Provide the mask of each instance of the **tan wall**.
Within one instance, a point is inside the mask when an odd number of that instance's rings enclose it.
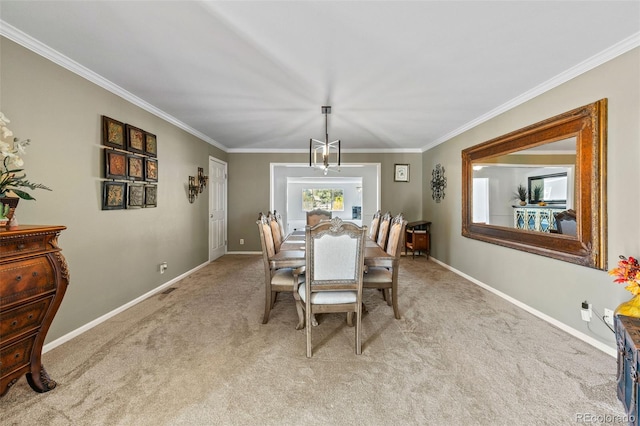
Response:
[[[629,52],[527,102],[424,153],[423,164],[425,176],[438,162],[445,166],[448,182],[446,199],[440,204],[434,203],[426,190],[423,197],[425,216],[434,222],[432,229],[433,240],[432,253],[435,258],[581,332],[614,348],[614,334],[595,317],[589,330],[580,317],[580,303],[587,299],[601,314],[604,308],[613,308],[631,296],[621,285],[615,285],[605,271],[600,271],[461,237],[461,150],[542,120],[603,98],[608,98],[609,111],[607,196],[608,224],[608,268],[614,267],[620,254],[640,256],[640,222],[637,218],[640,205],[640,174],[637,169],[640,162],[640,48]]]
[[[229,204],[228,251],[260,251],[260,245],[258,233],[255,223],[259,212],[267,212],[270,208],[270,163],[308,163],[308,154],[258,154],[230,153],[229,158]],[[344,153],[341,160],[345,163],[381,163],[381,210],[396,214],[403,212],[406,219],[410,221],[421,219],[422,203],[422,154],[412,153],[403,154],[375,153],[366,154],[358,153]],[[407,183],[393,181],[395,163],[410,165],[410,179]],[[245,246],[238,243],[241,238],[245,240]]]
[[[16,214],[21,224],[54,224],[67,226],[59,241],[70,268],[71,282],[64,300],[47,337],[47,342],[60,337],[111,311],[208,260],[207,216],[208,202],[206,193],[192,204],[187,201],[186,188],[188,176],[196,173],[198,165],[208,171],[209,154],[226,161],[225,153],[113,94],[4,38],[0,38],[0,110],[11,119],[11,128],[17,136],[33,140],[24,159],[29,180],[51,186],[53,192],[39,190],[32,193],[38,201],[21,201]],[[105,115],[157,134],[159,168],[158,207],[149,209],[101,211],[101,182],[103,158],[101,144],[101,115]],[[168,261],[169,269],[163,276],[158,273],[158,263]]]

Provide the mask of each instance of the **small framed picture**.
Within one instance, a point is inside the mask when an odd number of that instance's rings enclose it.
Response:
[[[145,154],[152,157],[157,157],[157,143],[156,136],[150,133],[146,132],[145,135]]]
[[[125,140],[125,124],[106,116],[102,116],[102,126],[103,130],[102,135],[102,145],[124,150],[126,149]]]
[[[394,181],[397,182],[409,182],[409,164],[395,164],[394,167]]]
[[[117,151],[110,149],[104,149],[105,166],[104,173],[105,178],[110,179],[127,179],[127,154],[122,152]]]
[[[158,160],[150,158],[145,158],[145,181],[156,182],[158,181]]]
[[[134,180],[136,181],[140,181],[144,180],[144,162],[145,158],[134,154],[128,154],[127,157],[128,175],[128,179]]]
[[[144,184],[128,184],[128,201],[127,208],[142,208],[144,205]]]
[[[126,188],[127,184],[123,182],[103,181],[103,189],[102,210],[110,210],[125,209],[126,201]]]
[[[157,186],[155,185],[145,185],[144,188],[144,207],[148,208],[151,207],[156,207],[157,205]]]
[[[126,130],[127,150],[136,153],[144,154],[145,133],[144,131],[128,124],[125,125]]]

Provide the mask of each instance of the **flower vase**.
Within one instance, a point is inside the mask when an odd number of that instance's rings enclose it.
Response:
[[[0,221],[0,226],[4,226],[8,226],[14,214],[20,198],[16,197],[0,197],[0,209],[4,209],[6,204],[8,207],[8,212],[5,216],[7,220],[4,223],[4,225]]]
[[[640,295],[636,295],[631,299],[627,301],[622,303],[615,309],[614,313],[617,317],[617,315],[622,315],[624,316],[640,318]]]

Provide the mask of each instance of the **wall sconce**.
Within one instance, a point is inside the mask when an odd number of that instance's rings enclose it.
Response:
[[[188,198],[190,203],[194,203],[195,199],[197,198],[198,194],[202,193],[207,184],[208,180],[208,176],[204,176],[204,171],[202,167],[198,167],[197,176],[189,176],[188,191]]]
[[[207,184],[208,180],[208,176],[204,176],[204,172],[202,167],[198,167],[198,179],[199,193],[202,193]]]
[[[194,203],[194,202],[198,195],[199,191],[199,187],[200,186],[196,185],[196,181],[194,176],[189,176],[188,192],[188,198],[190,203]]]

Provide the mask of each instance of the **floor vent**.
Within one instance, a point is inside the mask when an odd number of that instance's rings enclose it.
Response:
[[[170,293],[174,291],[175,290],[177,289],[175,288],[171,287],[167,289],[160,294],[165,294],[165,295]]]

